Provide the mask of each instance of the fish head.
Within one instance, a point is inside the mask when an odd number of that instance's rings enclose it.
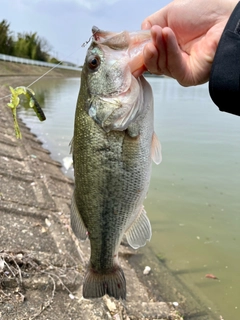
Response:
[[[88,80],[88,88],[90,93],[108,97],[117,95],[126,92],[131,85],[132,75],[135,71],[143,66],[143,54],[142,54],[144,45],[151,40],[150,32],[148,31],[129,32],[125,31],[119,33],[115,33],[101,30],[94,26],[92,29],[93,36],[93,40],[87,52],[84,67]]]
[[[118,33],[103,31],[94,26],[92,29],[92,42],[87,52],[85,61],[82,72],[82,81],[85,81],[85,88],[87,88],[89,98],[88,100],[89,114],[105,131],[116,130],[125,130],[128,126],[138,115],[143,104],[143,93],[141,89],[141,83],[132,74],[143,66],[143,48],[147,42],[151,41],[151,37],[150,32],[144,30],[136,32],[131,32],[125,31]]]

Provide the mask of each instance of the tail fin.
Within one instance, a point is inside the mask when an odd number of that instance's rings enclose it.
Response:
[[[88,270],[85,276],[83,287],[83,298],[96,298],[101,297],[107,294],[117,299],[126,299],[126,282],[125,277],[123,271],[120,266],[116,266],[111,272],[105,274],[99,273],[91,269]]]

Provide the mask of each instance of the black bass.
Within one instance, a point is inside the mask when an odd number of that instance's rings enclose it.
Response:
[[[72,143],[73,161],[75,177],[75,186],[71,208],[71,225],[74,232],[79,239],[84,240],[89,236],[91,247],[91,255],[83,286],[83,297],[88,298],[96,298],[107,294],[118,299],[126,299],[126,283],[123,271],[118,262],[118,252],[121,240],[125,236],[130,246],[134,248],[144,246],[151,237],[151,226],[143,205],[149,186],[152,160],[159,164],[161,160],[160,144],[153,130],[153,97],[151,87],[143,76],[136,78],[131,74],[143,65],[142,58],[142,51],[145,44],[151,40],[149,31],[115,33],[102,31],[93,26],[93,40],[87,52],[81,76],[81,86],[76,109],[74,135]]]

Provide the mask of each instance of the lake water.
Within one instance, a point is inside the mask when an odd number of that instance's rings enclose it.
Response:
[[[189,88],[184,88],[172,79],[149,77],[148,80],[153,88],[155,104],[155,130],[162,144],[163,156],[163,161],[159,166],[153,165],[153,169],[150,189],[145,203],[145,207],[152,224],[153,236],[149,244],[154,252],[172,272],[178,274],[179,279],[194,292],[204,296],[219,320],[221,314],[224,320],[240,320],[240,201],[239,197],[240,189],[240,118],[226,113],[221,113],[209,98],[207,85]],[[40,123],[31,109],[21,109],[20,114],[24,121],[43,142],[45,148],[50,150],[54,159],[60,161],[65,157],[69,156],[69,143],[72,138],[75,108],[80,84],[79,79],[45,79],[32,86],[47,116],[46,122]],[[214,274],[219,280],[206,278],[205,274]],[[68,176],[73,177],[73,172],[71,168],[65,172]]]

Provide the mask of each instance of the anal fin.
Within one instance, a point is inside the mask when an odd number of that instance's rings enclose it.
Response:
[[[76,203],[75,197],[75,193],[73,193],[73,195],[71,205],[71,227],[73,231],[77,238],[78,238],[81,240],[86,240],[87,236],[87,230],[85,226],[81,216],[78,210]]]
[[[145,245],[147,241],[149,241],[151,238],[152,233],[151,226],[150,222],[146,214],[144,207],[142,207],[142,209],[140,213],[136,219],[130,227],[125,233],[127,241],[132,248],[136,249]]]

